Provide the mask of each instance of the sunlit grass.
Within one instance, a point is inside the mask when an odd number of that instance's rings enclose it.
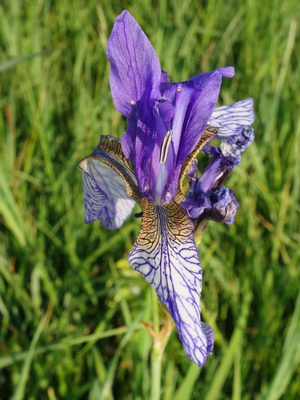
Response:
[[[175,1],[93,2],[59,2],[6,0],[0,4],[0,319],[0,399],[148,399],[151,392],[151,374],[150,359],[152,339],[141,321],[151,321],[151,291],[142,277],[128,265],[127,256],[139,231],[139,220],[131,217],[119,231],[107,231],[97,222],[85,226],[81,174],[77,167],[78,161],[96,146],[100,134],[112,134],[120,138],[126,128],[125,120],[114,109],[108,82],[109,64],[105,56],[105,46],[115,18],[125,7],[133,14],[149,37],[159,56],[162,65],[173,81],[184,80],[201,72],[228,65],[236,67],[236,77],[225,80],[221,90],[220,105],[253,96],[255,104],[255,143],[243,154],[242,165],[234,170],[227,184],[234,189],[241,206],[233,226],[210,223],[199,248],[203,271],[202,316],[215,329],[215,350],[201,370],[187,358],[174,330],[163,355],[161,399],[165,400],[212,399],[297,399],[300,391],[299,363],[300,359],[299,237],[300,161],[300,79],[299,24],[300,8],[297,1],[270,1],[222,2]]]

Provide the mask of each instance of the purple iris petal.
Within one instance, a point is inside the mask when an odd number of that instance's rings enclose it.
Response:
[[[196,208],[193,208],[191,211],[194,216],[197,225],[203,233],[207,226],[208,221],[212,220],[225,223],[229,225],[233,223],[237,211],[239,207],[239,204],[234,195],[233,190],[229,190],[228,188],[222,187],[212,192],[211,191],[209,198],[211,203],[210,203],[209,207],[205,207],[205,208],[197,217],[196,212]]]
[[[211,219],[224,222],[229,225],[233,223],[237,211],[239,207],[239,204],[234,195],[233,190],[229,190],[228,188],[222,187],[213,192],[215,197],[213,203],[213,213],[211,213]],[[214,218],[214,214],[216,217]]]
[[[111,91],[116,109],[126,117],[130,119],[133,106],[132,102],[136,103],[142,99],[143,105],[148,110],[150,109],[151,99],[155,99],[159,97],[159,88],[161,77],[161,70],[158,58],[150,42],[136,21],[126,9],[121,14],[115,21],[111,35],[107,43],[107,57],[111,63],[110,78]],[[167,79],[164,74],[164,81]]]
[[[183,85],[182,90],[177,95],[175,115],[173,125],[174,135],[174,144],[177,155],[176,163],[176,167],[182,164],[200,140],[201,135],[214,109],[217,102],[222,81],[222,77],[232,77],[234,74],[234,69],[231,67],[219,69],[208,73],[204,73],[197,76],[193,77],[186,83],[187,89]],[[186,89],[188,94],[184,95]],[[178,111],[178,116],[177,118],[176,111]],[[176,130],[174,127],[176,123]]]
[[[187,175],[190,185],[197,179],[198,173],[198,162],[196,158],[191,165],[187,173]]]
[[[162,199],[171,199],[176,193],[178,187],[177,184],[182,164],[195,147],[199,141],[203,131],[214,109],[217,101],[222,81],[222,77],[232,77],[235,70],[231,67],[217,69],[209,73],[204,73],[191,78],[188,82],[174,83],[171,88],[164,93],[164,97],[169,99],[173,103],[175,108],[174,115],[172,122],[172,146],[170,146],[174,155],[170,152],[170,157],[173,160],[168,160],[167,165],[160,167],[166,170],[163,176],[165,180],[162,185],[165,191],[161,193]]]
[[[246,100],[236,103],[229,107],[230,111],[225,107],[221,107],[221,111],[219,114],[219,128],[225,127],[231,130],[231,135],[221,140],[221,148],[209,145],[202,148],[203,152],[211,157],[210,162],[201,176],[192,182],[188,195],[180,205],[186,209],[191,218],[197,219],[198,223],[202,219],[211,219],[229,224],[233,223],[235,215],[239,205],[233,194],[229,189],[220,187],[228,175],[236,165],[240,165],[241,159],[241,153],[253,142],[254,138],[253,129],[244,129],[242,124],[246,122],[248,117],[252,122],[253,114],[253,102],[251,98]],[[231,124],[228,115],[231,111],[237,117],[236,121],[237,125],[234,128],[234,123]],[[245,114],[241,113],[243,108]]]
[[[167,78],[164,72],[163,77],[158,58],[150,42],[138,24],[128,11],[125,10],[115,21],[113,29],[107,44],[107,57],[111,63],[110,78],[110,83],[113,99],[117,110],[127,117],[128,123],[128,129],[122,139],[122,146],[125,156],[134,163],[136,171],[139,188],[142,193],[146,195],[149,184],[149,177],[147,173],[147,162],[152,153],[155,139],[155,120],[151,113],[151,110],[153,101],[160,97],[160,87],[161,81],[166,83]]]
[[[160,177],[164,170],[169,168],[170,160],[173,160],[173,156],[172,147],[170,147],[166,150],[168,157],[167,164],[163,165],[161,161],[162,161],[162,153],[163,143],[168,131],[170,135],[170,122],[173,117],[174,113],[174,107],[170,101],[166,100],[162,100],[155,103],[153,107],[153,113],[155,120],[155,125],[156,137],[154,146],[152,154],[150,158],[148,167],[150,182],[148,199],[153,202],[154,202],[157,197],[157,193],[163,192],[163,186],[161,190],[158,189],[158,185]],[[160,202],[160,195],[157,201]]]
[[[125,158],[122,152],[120,141],[112,136],[101,136],[99,144],[93,151],[91,155],[81,160],[78,167],[83,171],[83,183],[85,206],[85,222],[91,222],[99,218],[106,228],[111,229],[119,228],[130,214],[134,206],[134,200],[139,201],[139,196],[137,187],[137,183],[132,164]]]
[[[227,214],[228,217],[227,207],[233,200],[232,196],[227,196],[222,203],[218,202],[224,198],[224,193],[219,188],[235,165],[233,157],[225,157],[217,146],[205,146],[203,150],[205,154],[211,156],[210,162],[200,177],[192,182],[188,195],[180,206],[186,209],[191,218],[197,219],[196,218],[203,214],[207,215],[207,211],[210,210],[210,216],[215,215],[215,210],[225,211],[210,219],[218,219],[220,221],[227,222],[224,219]],[[230,212],[230,218],[235,216]],[[223,202],[228,199],[228,204]],[[234,207],[236,212],[237,207]]]
[[[221,150],[215,146],[205,146],[203,150],[206,154],[212,156],[209,163],[204,171],[191,188],[192,193],[206,192],[205,193],[217,188],[222,184],[228,175],[234,167],[234,162],[232,158],[223,156]]]
[[[211,201],[208,195],[203,192],[199,192],[196,196],[194,193],[194,195],[190,193],[180,205],[180,206],[186,210],[189,216],[193,219],[195,219],[199,217],[206,209],[210,209],[212,206]]]
[[[162,94],[168,87],[170,83],[170,79],[168,77],[168,73],[162,69],[161,70],[161,77],[160,90]]]

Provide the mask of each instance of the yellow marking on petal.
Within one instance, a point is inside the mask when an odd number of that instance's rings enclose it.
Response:
[[[179,244],[184,244],[193,231],[195,227],[193,222],[184,209],[174,202],[164,205],[156,205],[150,204],[146,198],[141,199],[141,207],[143,211],[141,229],[136,241],[136,245],[141,247],[150,252],[156,248],[156,247],[162,239],[162,237],[166,237],[168,242],[176,242]]]
[[[181,168],[178,185],[178,189],[175,198],[174,196],[174,201],[178,204],[182,202],[185,197],[185,194],[183,188],[183,182],[186,175],[191,165],[196,158],[198,154],[205,145],[210,141],[217,136],[218,131],[217,128],[207,126],[204,130],[200,139],[193,151],[187,158],[183,164]]]

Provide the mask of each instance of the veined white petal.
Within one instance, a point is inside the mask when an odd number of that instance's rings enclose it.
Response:
[[[80,165],[84,172],[83,177],[83,181],[85,208],[85,221],[88,223],[100,218],[102,225],[108,229],[115,229],[119,228],[131,213],[133,209],[135,202],[127,196],[124,181],[115,171],[97,159],[87,158],[82,161]]]
[[[85,207],[85,223],[89,223],[99,219],[101,215],[103,209],[107,203],[107,197],[105,193],[100,189],[92,177],[88,173],[84,172],[82,176],[83,180],[84,201]]]
[[[129,262],[134,269],[142,273],[145,278],[155,289],[162,303],[166,305],[177,326],[178,334],[183,344],[186,353],[197,365],[202,366],[206,361],[207,355],[212,352],[213,344],[213,332],[211,328],[201,322],[200,307],[200,298],[202,286],[202,274],[199,256],[194,240],[193,231],[194,226],[184,210],[174,203],[163,206],[147,205],[143,207],[143,217],[141,231],[129,256]]]
[[[217,107],[213,112],[206,126],[218,128],[218,137],[221,138],[233,135],[237,133],[241,129],[251,126],[254,121],[253,102],[253,98],[249,98],[244,100],[236,102],[228,106]]]
[[[132,211],[135,201],[139,201],[139,194],[133,165],[125,157],[122,151],[120,140],[111,136],[108,135],[100,137],[100,142],[91,155],[81,160],[78,166],[83,172],[83,181],[85,208],[85,223],[91,222],[99,218],[103,226],[109,229],[116,229],[120,227]]]

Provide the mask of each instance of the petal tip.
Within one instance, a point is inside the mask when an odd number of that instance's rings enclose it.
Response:
[[[124,9],[119,16],[115,19],[114,24],[116,24],[116,23],[125,21],[127,18],[132,19],[135,21],[135,20],[128,10]]]
[[[230,66],[226,67],[224,67],[219,69],[220,73],[221,71],[222,76],[227,78],[231,78],[235,75],[235,71],[234,67]]]

